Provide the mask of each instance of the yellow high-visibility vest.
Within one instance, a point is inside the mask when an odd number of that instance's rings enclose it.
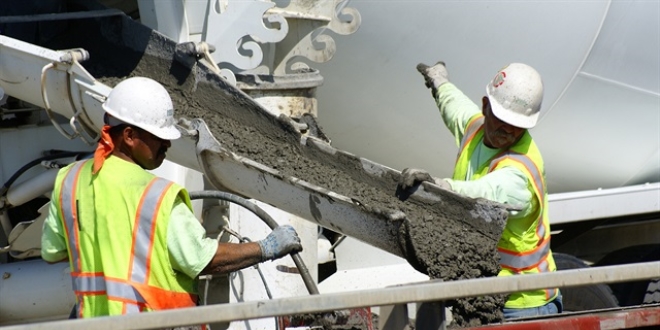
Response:
[[[501,268],[498,276],[506,276],[524,274],[530,274],[555,271],[556,267],[550,248],[550,229],[549,225],[547,191],[543,161],[540,153],[529,133],[525,132],[524,136],[512,147],[494,156],[487,162],[477,169],[469,180],[476,180],[497,169],[510,166],[517,168],[525,174],[532,187],[533,192],[539,207],[538,211],[523,219],[508,220],[498,244],[498,250]],[[479,114],[471,118],[466,128],[461,142],[453,176],[453,180],[467,180],[467,173],[469,166],[469,162],[478,144],[483,143],[483,127],[484,119],[483,115]],[[525,308],[542,306],[551,301],[558,295],[558,289],[551,289],[512,293],[508,298],[505,307],[510,308]]]
[[[118,164],[125,161],[112,156],[106,160],[102,170],[96,175],[92,175],[92,160],[76,162],[61,170],[56,178],[52,202],[56,204],[65,233],[74,291],[76,295],[78,307],[78,318],[91,317],[195,306],[197,302],[196,281],[184,274],[174,271],[170,264],[166,241],[170,213],[176,197],[180,196],[192,210],[189,196],[183,188],[167,180],[157,177],[138,167]],[[121,165],[121,172],[115,169]]]

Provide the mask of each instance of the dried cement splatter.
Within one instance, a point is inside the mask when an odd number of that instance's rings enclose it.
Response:
[[[412,198],[404,202],[395,197],[398,177],[375,178],[365,174],[361,164],[353,159],[335,157],[300,146],[300,133],[286,122],[260,112],[237,96],[218,87],[219,81],[213,77],[196,77],[194,72],[181,65],[120,47],[111,41],[123,43],[129,40],[134,48],[150,38],[149,34],[117,32],[114,25],[100,31],[87,27],[77,29],[78,33],[86,33],[91,35],[66,38],[60,48],[83,47],[91,53],[91,59],[83,64],[94,77],[111,86],[128,76],[147,76],[159,81],[168,88],[175,104],[175,117],[203,118],[215,137],[226,149],[277,170],[286,175],[290,175],[356,200],[375,212],[386,210],[399,210],[407,214],[399,228],[399,243],[405,251],[408,261],[418,270],[438,279],[454,280],[497,275],[498,270],[496,251],[497,237],[468,224],[465,220],[473,217],[474,206],[472,201],[447,193],[441,206]],[[456,326],[478,325],[500,321],[504,297],[477,297],[447,302],[452,307]],[[149,47],[170,47],[152,42]]]

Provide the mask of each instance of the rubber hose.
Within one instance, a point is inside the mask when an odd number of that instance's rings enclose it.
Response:
[[[234,203],[241,206],[250,211],[260,218],[269,228],[274,229],[278,226],[277,222],[262,209],[254,203],[236,195],[221,191],[216,191],[206,190],[204,191],[197,191],[189,192],[190,200],[201,199],[218,199]],[[300,255],[296,252],[290,254],[300,274],[307,289],[310,294],[319,294],[318,289]]]
[[[31,161],[23,166],[12,175],[3,185],[0,189],[0,196],[4,196],[11,186],[22,174],[26,172],[33,167],[39,164],[43,161],[77,156],[87,154],[90,152],[74,151],[61,151],[59,152],[54,152],[45,156],[40,157]]]

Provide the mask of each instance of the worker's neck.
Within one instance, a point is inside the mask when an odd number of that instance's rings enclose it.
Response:
[[[126,153],[121,150],[121,148],[115,148],[117,149],[113,150],[112,155],[130,163],[137,164],[133,158]]]

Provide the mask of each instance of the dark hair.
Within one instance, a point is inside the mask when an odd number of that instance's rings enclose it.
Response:
[[[139,127],[133,125],[127,124],[122,124],[111,127],[109,132],[112,137],[116,137],[121,134],[125,128],[130,127],[134,130],[138,132],[142,135],[146,131],[143,129]]]
[[[113,138],[114,138],[121,134],[121,133],[125,128],[129,126],[130,125],[124,124],[119,124],[121,125],[117,125],[110,128],[109,133]]]

